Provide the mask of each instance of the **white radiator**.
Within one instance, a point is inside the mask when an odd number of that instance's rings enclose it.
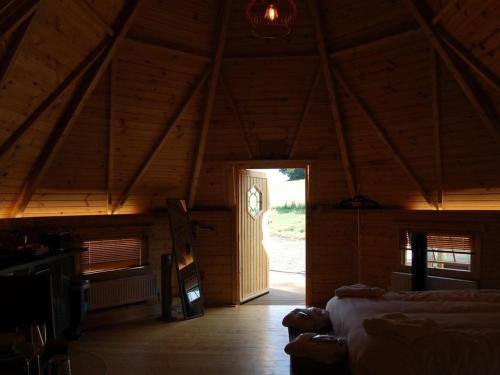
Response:
[[[428,276],[427,281],[427,288],[430,290],[445,290],[468,289],[477,289],[478,285],[476,281],[466,280],[451,278],[432,276]],[[410,273],[396,272],[391,273],[391,289],[397,291],[411,291],[412,287],[412,276]]]
[[[157,298],[156,281],[153,274],[140,275],[103,281],[91,282],[90,287],[90,303],[89,310],[93,310],[119,306],[142,302]]]

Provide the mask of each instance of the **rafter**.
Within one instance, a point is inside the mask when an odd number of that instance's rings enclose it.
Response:
[[[306,119],[310,111],[319,82],[322,75],[322,69],[320,65],[317,69],[314,79],[307,96],[306,101],[302,110],[300,118],[294,132],[289,153],[289,158],[292,159],[295,153],[298,142],[302,134]]]
[[[345,48],[332,52],[328,55],[332,58],[334,58],[366,50],[372,48],[380,46],[391,42],[406,38],[421,33],[420,29],[416,28],[410,28],[410,29],[402,31],[389,35],[373,40],[361,43],[357,45],[350,47]]]
[[[250,144],[249,139],[245,125],[241,118],[239,111],[234,100],[230,89],[227,85],[224,79],[222,73],[219,78],[220,80],[221,88],[223,89],[224,95],[230,107],[232,112],[235,117],[242,134],[244,141],[247,154],[250,159],[253,159],[253,155]]]
[[[107,190],[106,205],[108,214],[112,213],[113,197],[112,193],[113,189],[114,152],[114,134],[115,112],[115,101],[114,99],[116,83],[116,68],[112,60],[109,65],[109,79],[108,102],[109,103],[108,110],[108,121],[107,144]]]
[[[443,209],[443,170],[441,146],[441,124],[440,105],[439,82],[439,63],[434,49],[431,48],[430,52],[432,96],[433,117],[434,133],[433,131],[434,139],[434,149],[436,169],[437,193],[437,209]]]
[[[198,81],[197,83],[181,104],[177,111],[167,123],[162,134],[143,161],[124,191],[117,206],[114,208],[113,212],[116,212],[119,208],[123,206],[128,199],[130,195],[146,172],[151,164],[155,159],[165,144],[172,129],[175,128],[182,119],[186,111],[196,96],[199,94],[209,75],[211,69],[207,69]]]
[[[86,0],[78,0],[73,2],[78,5],[83,12],[84,12],[92,18],[93,18],[95,22],[101,26],[106,32],[109,36],[113,36],[114,35],[114,31],[112,27],[108,24]]]
[[[464,63],[468,65],[470,69],[478,75],[498,93],[500,93],[500,81],[499,77],[483,64],[471,53],[456,40],[451,36],[443,30],[440,30],[438,34],[441,39],[456,55],[462,59]]]
[[[310,12],[314,26],[317,44],[320,57],[320,61],[327,91],[328,92],[329,106],[333,116],[335,129],[337,138],[346,181],[350,195],[354,196],[356,191],[355,187],[356,183],[353,173],[348,145],[346,140],[342,117],[340,112],[337,94],[334,84],[332,73],[330,69],[329,58],[324,38],[323,27],[321,23],[317,2],[316,0],[307,0]]]
[[[9,75],[10,70],[13,65],[20,50],[20,46],[21,46],[27,34],[30,25],[33,19],[34,15],[32,15],[24,21],[14,32],[7,48],[6,54],[4,55],[2,60],[0,63],[0,88],[3,88],[6,80]]]
[[[95,62],[104,52],[108,44],[109,40],[105,39],[94,49],[89,54],[64,80],[60,82],[58,86],[50,93],[28,117],[24,121],[4,142],[0,147],[0,159],[2,159],[10,149],[12,147],[17,143],[26,132],[68,87],[74,82],[85,74]]]
[[[310,60],[317,59],[319,55],[315,54],[292,55],[290,54],[284,54],[280,55],[272,55],[250,56],[232,56],[224,57],[224,62],[241,62],[264,61],[276,61],[287,60],[285,61],[294,60]]]
[[[27,0],[22,5],[17,8],[16,7],[18,4],[14,2],[9,3],[2,11],[1,16],[4,20],[0,24],[0,39],[2,38],[14,30],[15,30],[34,14],[38,7],[40,2],[39,0]]]
[[[215,96],[220,73],[227,32],[230,16],[232,0],[225,0],[220,29],[217,40],[216,49],[213,62],[213,66],[209,83],[206,105],[201,127],[199,142],[196,154],[188,199],[188,207],[190,210],[194,206],[201,168],[205,151],[206,141],[215,100]]]
[[[391,152],[396,160],[404,171],[417,187],[424,198],[431,206],[435,206],[430,195],[425,188],[423,184],[417,176],[416,174],[404,158],[395,145],[390,139],[385,131],[375,118],[367,106],[361,99],[352,89],[338,69],[337,69],[332,66],[332,70],[335,76],[348,95],[354,102],[368,122],[372,125],[376,132],[387,147]]]
[[[127,36],[125,40],[130,43],[134,43],[151,48],[156,48],[172,54],[180,56],[184,58],[195,60],[206,63],[211,63],[212,59],[206,56],[195,54],[169,46],[164,44],[154,43],[138,39],[135,37]]]
[[[484,125],[500,146],[500,132],[498,116],[490,105],[484,98],[476,84],[467,73],[459,62],[449,49],[440,38],[431,22],[429,17],[425,15],[425,9],[421,8],[422,4],[417,5],[414,0],[405,0],[408,7],[422,30],[428,37],[431,43],[445,64],[480,117]]]
[[[16,202],[12,211],[12,215],[16,217],[22,215],[33,195],[43,179],[51,164],[65,140],[70,133],[75,123],[77,118],[110,62],[118,44],[123,38],[130,27],[137,12],[139,6],[140,0],[129,0],[124,6],[114,26],[115,33],[103,54],[93,63],[91,68],[86,72],[76,89],[58,121],[50,134],[48,139],[31,169],[23,189]]]

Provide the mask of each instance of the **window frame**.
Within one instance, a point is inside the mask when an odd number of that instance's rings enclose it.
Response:
[[[124,238],[140,238],[142,242],[141,264],[117,268],[105,269],[93,271],[83,271],[82,262],[83,253],[78,254],[75,258],[75,270],[79,275],[83,275],[88,278],[112,276],[117,273],[124,274],[147,268],[149,267],[150,257],[150,243],[151,243],[149,231],[144,228],[133,227],[127,228],[121,227],[114,231],[113,228],[106,228],[104,232],[102,229],[90,230],[86,230],[79,234],[79,241],[83,249],[85,241],[114,240]]]
[[[402,232],[406,231],[413,232],[421,232],[434,234],[451,235],[470,235],[472,238],[472,250],[470,267],[470,271],[464,270],[456,270],[433,268],[427,267],[427,272],[429,276],[446,277],[451,278],[471,280],[478,280],[480,275],[480,259],[482,239],[481,232],[483,231],[477,228],[464,225],[462,230],[457,230],[456,225],[452,228],[448,226],[439,227],[416,225],[406,225],[404,226],[399,226],[397,236],[397,246],[399,254],[399,261],[400,267],[399,271],[411,273],[412,268],[413,267],[405,264],[405,256],[402,250],[401,237]]]

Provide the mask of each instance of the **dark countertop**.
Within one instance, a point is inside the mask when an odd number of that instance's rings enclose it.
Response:
[[[0,261],[0,275],[7,275],[12,273],[18,271],[35,267],[43,264],[55,262],[73,256],[81,250],[67,250],[58,254],[50,254],[39,256],[24,256],[16,258],[10,259],[5,259],[4,261]]]

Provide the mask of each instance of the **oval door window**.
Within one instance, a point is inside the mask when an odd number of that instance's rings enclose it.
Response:
[[[258,216],[262,208],[262,193],[254,186],[248,191],[247,196],[248,194],[247,201],[247,205],[249,214],[254,218]]]

